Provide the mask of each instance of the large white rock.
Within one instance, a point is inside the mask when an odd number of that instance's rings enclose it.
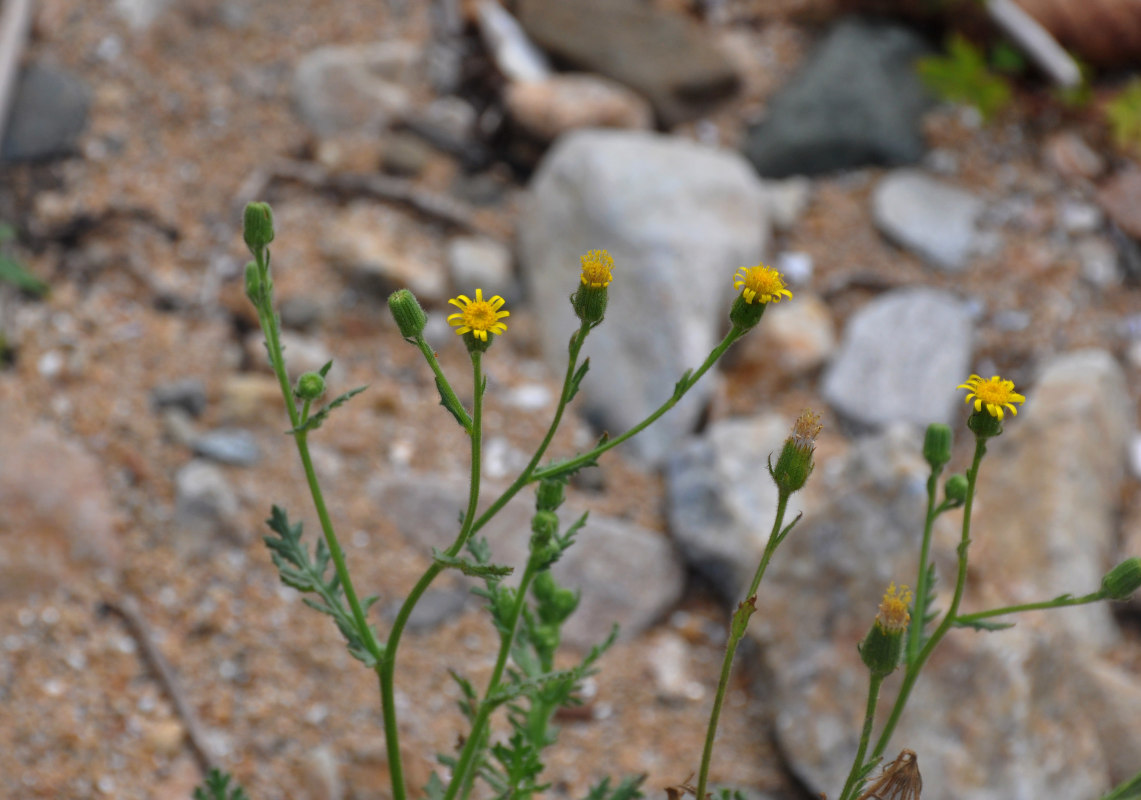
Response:
[[[925,424],[950,421],[955,401],[955,387],[967,378],[972,336],[970,317],[967,306],[948,293],[929,289],[904,289],[890,292],[867,304],[848,321],[839,350],[823,377],[822,394],[839,413],[863,425],[880,426],[896,421]]]
[[[560,375],[565,367],[568,337],[578,324],[567,298],[578,287],[581,255],[592,249],[608,249],[616,263],[606,321],[586,345],[592,364],[581,394],[587,412],[614,435],[632,426],[669,397],[681,373],[702,363],[726,327],[735,269],[760,263],[770,234],[764,186],[744,159],[734,153],[651,133],[586,130],[562,136],[537,170],[519,228],[520,262],[542,324],[542,345],[547,360]],[[690,431],[708,396],[710,384],[706,381],[645,434],[632,441],[632,453],[646,461],[658,464],[677,439]]]

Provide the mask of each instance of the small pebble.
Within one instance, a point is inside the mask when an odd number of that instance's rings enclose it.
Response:
[[[152,389],[150,397],[153,409],[162,410],[173,408],[178,408],[183,410],[193,417],[201,416],[207,405],[207,397],[205,384],[200,378],[190,377],[159,385]]]
[[[260,461],[261,453],[255,436],[247,430],[235,428],[220,428],[201,435],[194,441],[194,451],[201,456],[222,463],[240,466],[252,466]]]

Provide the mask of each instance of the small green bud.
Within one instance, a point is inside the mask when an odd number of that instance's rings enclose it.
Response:
[[[404,339],[415,339],[421,335],[427,323],[427,316],[412,292],[407,289],[400,289],[390,294],[388,298],[389,309]]]
[[[272,210],[268,204],[263,202],[251,202],[245,207],[243,223],[243,230],[244,240],[251,252],[256,256],[274,239],[274,224]]]
[[[1120,563],[1106,574],[1102,582],[1102,589],[1108,597],[1114,600],[1125,600],[1141,587],[1141,558],[1133,557]]]
[[[893,582],[885,593],[874,623],[859,648],[861,659],[872,673],[881,677],[891,673],[900,665],[903,655],[905,634],[910,621],[909,606],[912,596],[906,585],[898,590]]]
[[[792,433],[785,444],[775,466],[770,466],[770,473],[780,492],[789,496],[803,487],[814,467],[813,458],[816,438],[822,427],[819,421],[820,417],[807,408],[798,417],[793,427]]]
[[[923,451],[924,457],[933,470],[938,470],[950,461],[953,438],[952,430],[947,424],[933,423],[926,430]]]
[[[572,305],[579,319],[590,324],[598,324],[603,320],[608,303],[608,288],[594,288],[583,285],[571,297]]]
[[[536,625],[531,631],[531,640],[537,652],[541,654],[546,661],[552,658],[560,643],[560,631],[556,625]]]
[[[767,307],[767,303],[757,302],[748,303],[743,294],[737,296],[730,310],[730,321],[734,327],[743,330],[750,330],[759,323]]]
[[[298,380],[294,391],[296,396],[305,401],[311,401],[316,399],[324,393],[326,386],[325,378],[316,372],[308,372],[301,375]]]
[[[946,498],[951,501],[960,504],[964,503],[966,499],[969,486],[966,476],[962,474],[954,474],[949,477],[945,483],[944,489]]]
[[[245,268],[245,284],[247,296],[256,307],[260,302],[264,288],[259,268],[256,262],[250,261]]]
[[[565,479],[542,479],[540,483],[537,492],[536,506],[540,511],[555,511],[565,500]]]

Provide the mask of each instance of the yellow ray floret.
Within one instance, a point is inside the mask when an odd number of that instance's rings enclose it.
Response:
[[[957,388],[969,390],[965,402],[974,401],[974,410],[979,413],[985,405],[987,413],[1001,421],[1006,409],[1017,415],[1016,405],[1025,402],[1025,397],[1015,392],[1013,381],[1003,379],[997,375],[985,380],[980,375],[972,374],[964,384],[960,384]]]
[[[747,303],[751,304],[756,300],[763,304],[771,302],[778,302],[784,297],[792,298],[792,294],[787,288],[781,273],[770,267],[761,264],[750,268],[740,267],[734,277],[734,288],[739,290],[743,288],[742,295]]]
[[[581,257],[581,280],[582,284],[594,289],[605,288],[611,283],[613,277],[612,273],[614,266],[613,260],[607,250],[591,250]]]
[[[511,312],[498,310],[505,304],[504,299],[497,295],[487,300],[483,298],[481,289],[476,289],[475,301],[463,294],[447,301],[461,310],[446,317],[448,323],[456,328],[456,333],[462,335],[470,332],[478,339],[485,342],[488,340],[488,333],[499,335],[506,331],[506,324],[499,320],[508,316]]]

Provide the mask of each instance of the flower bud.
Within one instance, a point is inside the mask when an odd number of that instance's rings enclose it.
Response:
[[[924,457],[933,470],[938,470],[950,461],[953,438],[952,430],[947,424],[933,423],[926,430],[923,451]]]
[[[1110,598],[1114,600],[1125,600],[1141,587],[1141,558],[1135,557],[1124,560],[1104,576],[1102,583],[1102,591]]]
[[[536,512],[532,519],[532,542],[533,546],[544,546],[557,533],[559,521],[557,515],[552,511],[541,510]]]
[[[805,408],[798,417],[793,427],[792,433],[786,441],[775,466],[770,465],[770,473],[780,492],[785,495],[790,495],[803,487],[814,467],[813,458],[816,437],[821,430],[820,416]]]
[[[415,339],[421,335],[427,323],[427,316],[416,298],[409,289],[400,289],[390,294],[388,298],[389,309],[404,339]]]
[[[298,380],[294,391],[297,397],[305,401],[311,401],[316,399],[324,393],[326,386],[325,378],[316,372],[308,372],[301,375]]]
[[[959,504],[965,503],[969,486],[966,476],[961,474],[954,474],[949,477],[945,483],[944,489],[946,498],[949,500]]]
[[[565,479],[542,479],[538,487],[536,504],[538,509],[544,511],[554,511],[563,503],[565,496]]]
[[[245,268],[245,280],[246,294],[249,299],[256,307],[260,302],[264,288],[259,268],[256,262],[250,261]]]
[[[589,324],[598,324],[603,320],[608,302],[608,287],[612,280],[613,260],[606,250],[592,250],[581,257],[581,275],[579,288],[571,297],[572,306],[580,320]]]
[[[538,602],[537,606],[538,616],[543,623],[550,624],[557,624],[566,620],[578,606],[579,596],[577,592],[559,586],[548,570],[537,574],[532,584],[532,592]]]
[[[251,252],[256,256],[274,239],[274,224],[271,206],[263,202],[250,202],[245,208],[243,222],[243,232],[244,240]]]
[[[898,590],[893,582],[884,595],[872,627],[859,647],[861,659],[873,674],[882,677],[888,675],[898,667],[903,657],[905,634],[910,621],[909,607],[912,597],[911,593],[905,585]]]

